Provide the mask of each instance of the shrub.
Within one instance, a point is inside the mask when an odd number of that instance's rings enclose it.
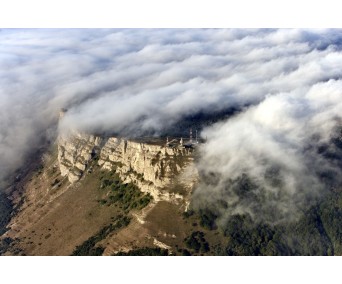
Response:
[[[145,248],[140,248],[128,251],[129,252],[119,252],[113,255],[114,256],[167,256],[169,255],[169,251],[166,249],[159,248],[155,248],[143,247]]]

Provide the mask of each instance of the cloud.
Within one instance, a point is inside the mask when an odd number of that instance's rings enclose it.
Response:
[[[226,188],[229,183],[233,189],[234,183],[244,175],[259,189],[254,192],[258,198],[266,194],[268,208],[283,208],[276,214],[283,218],[294,208],[301,208],[300,195],[308,199],[321,193],[322,187],[320,167],[337,171],[336,161],[324,157],[317,149],[331,140],[341,112],[341,68],[342,59],[341,46],[342,34],[340,30],[294,30],[290,29],[272,30],[221,29],[207,30],[188,29],[146,30],[76,30],[0,30],[0,66],[0,156],[0,179],[4,179],[11,172],[21,165],[29,153],[39,148],[46,139],[46,133],[56,126],[58,110],[63,107],[68,108],[59,130],[77,129],[97,133],[121,133],[125,135],[165,134],[184,118],[201,113],[207,114],[224,113],[232,108],[240,110],[239,114],[205,129],[202,134],[209,141],[201,149],[201,159],[198,165],[204,176],[211,175],[214,185],[203,183],[195,193],[200,205],[201,196],[211,196],[214,204],[218,197],[225,199],[231,206],[221,214],[226,215],[247,211],[253,216],[258,212],[250,198],[243,199]]]
[[[318,83],[307,89],[294,90],[289,93],[282,93],[267,97],[261,102],[234,117],[205,130],[202,135],[208,138],[208,142],[201,147],[201,159],[198,166],[203,180],[193,197],[195,207],[208,206],[216,206],[220,200],[225,200],[228,204],[217,212],[221,222],[226,221],[229,216],[242,213],[251,215],[256,220],[274,223],[295,218],[322,194],[327,187],[342,183],[339,175],[341,167],[341,145],[336,139],[340,139],[336,126],[342,110],[341,90],[342,81],[330,80],[326,82]],[[325,183],[323,177],[329,172],[335,176],[329,184]],[[323,152],[318,150],[321,145],[329,145],[331,150]]]

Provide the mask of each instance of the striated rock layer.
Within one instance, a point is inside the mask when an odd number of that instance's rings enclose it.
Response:
[[[76,132],[72,134],[59,136],[58,141],[58,159],[60,171],[62,176],[67,176],[70,182],[73,183],[79,180],[82,176],[92,158],[100,151],[100,146],[102,139],[93,135],[83,134]]]
[[[162,144],[151,144],[147,142],[143,143],[114,137],[108,138],[103,138],[75,132],[71,135],[65,136],[60,136],[58,140],[58,158],[61,174],[68,177],[69,181],[73,183],[79,180],[86,171],[91,171],[90,162],[96,157],[98,165],[105,170],[111,170],[115,168],[123,182],[130,182],[134,183],[144,192],[150,193],[156,201],[163,200],[169,201],[184,198],[181,194],[164,190],[173,182],[175,178],[189,166],[193,167],[193,149],[186,149],[180,146],[172,147],[168,147]]]

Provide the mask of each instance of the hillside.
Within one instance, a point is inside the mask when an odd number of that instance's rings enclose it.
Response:
[[[23,190],[11,194],[16,197],[13,201],[19,208],[8,225],[9,230],[3,235],[2,254],[53,255],[94,254],[95,248],[102,247],[95,253],[108,255],[141,247],[157,247],[168,248],[169,253],[175,252],[176,245],[182,245],[182,241],[192,229],[191,224],[184,220],[183,213],[186,209],[191,191],[196,181],[196,171],[193,166],[194,152],[190,149],[165,147],[164,142],[160,145],[139,143],[113,137],[106,139],[78,133],[70,137],[59,137],[52,149],[44,155],[42,163],[21,180]],[[92,248],[86,252],[79,247],[86,246],[92,243]]]
[[[2,255],[341,255],[341,220],[342,196],[340,188],[334,188],[327,193],[321,202],[308,208],[298,220],[277,224],[255,222],[247,215],[236,215],[223,224],[219,220],[222,207],[226,206],[223,200],[214,207],[200,208],[193,207],[192,194],[201,178],[196,168],[197,148],[186,148],[177,141],[167,146],[165,139],[148,138],[131,140],[122,138],[97,136],[75,132],[67,136],[59,136],[56,141],[44,154],[36,156],[36,160],[21,178],[16,181],[9,199],[3,197],[1,205],[4,226],[0,250]],[[246,178],[241,180],[236,184],[241,194],[251,194],[254,185]]]

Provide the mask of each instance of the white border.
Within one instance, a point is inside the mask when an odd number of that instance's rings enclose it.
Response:
[[[340,263],[341,257],[2,257],[0,262],[2,274],[0,278],[16,283],[128,283],[195,283],[285,283],[337,283],[339,278]]]
[[[62,0],[58,1],[38,0],[12,0],[1,3],[0,16],[0,28],[21,28],[92,27],[96,28],[103,27],[147,28],[156,27],[194,28],[211,27],[284,27],[311,28],[342,27],[341,11],[335,1],[330,0],[320,1],[294,1],[258,0],[220,1],[216,0],[204,1],[191,1],[181,0],[165,1],[161,0],[83,1]],[[100,283],[105,281],[131,283],[225,283],[244,282],[277,283],[336,283],[341,257],[194,257],[114,257],[0,257],[1,280],[28,283]]]
[[[335,28],[342,27],[341,10],[336,0],[313,0],[309,1],[291,0],[283,1],[273,0],[178,0],[61,0],[12,0],[2,1],[0,12],[0,27],[5,28],[39,27],[54,28],[75,27],[73,28],[88,27],[101,28],[105,27],[128,28],[151,28],[155,27],[166,28],[172,27],[176,28],[229,27],[233,28],[268,27],[295,28]]]

